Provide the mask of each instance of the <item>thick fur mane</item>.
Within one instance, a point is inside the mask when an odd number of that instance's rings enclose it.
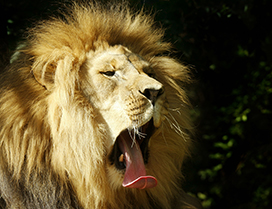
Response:
[[[181,171],[182,164],[185,158],[190,152],[191,141],[190,137],[193,131],[189,114],[189,104],[186,94],[182,86],[190,82],[189,70],[175,60],[163,55],[171,51],[171,45],[163,40],[164,31],[154,27],[153,18],[143,12],[133,13],[125,4],[115,4],[111,6],[104,6],[97,3],[91,3],[84,5],[73,4],[72,8],[65,13],[59,18],[54,18],[40,23],[34,28],[28,31],[28,38],[23,44],[12,63],[1,77],[0,87],[0,196],[6,201],[5,206],[13,208],[159,208],[171,208],[178,204],[187,204],[180,186],[182,178]],[[114,45],[122,45],[149,62],[154,70],[158,79],[165,87],[169,113],[150,141],[150,162],[148,173],[155,175],[159,182],[158,186],[149,190],[141,190],[121,188],[116,188],[109,184],[106,163],[107,152],[105,145],[108,135],[108,128],[100,118],[96,110],[82,92],[81,80],[86,61],[93,52],[102,51]]]

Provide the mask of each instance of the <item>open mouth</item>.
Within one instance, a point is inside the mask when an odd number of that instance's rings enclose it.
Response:
[[[145,166],[148,162],[149,155],[148,146],[149,140],[154,132],[155,128],[153,124],[153,118],[150,121],[141,127],[135,130],[123,130],[117,138],[112,151],[109,157],[111,163],[119,170],[124,172],[124,178],[122,186],[129,188],[135,188],[142,189],[155,187],[157,185],[157,181],[155,177],[146,175],[146,171]]]

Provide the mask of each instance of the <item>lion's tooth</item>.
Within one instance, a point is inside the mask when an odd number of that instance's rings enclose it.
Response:
[[[124,160],[124,155],[122,153],[119,158],[119,162],[123,162]]]

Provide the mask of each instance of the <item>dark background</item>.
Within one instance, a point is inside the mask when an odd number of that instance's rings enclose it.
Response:
[[[196,83],[190,87],[190,95],[194,108],[192,115],[195,121],[197,133],[196,138],[196,148],[192,159],[187,161],[184,171],[187,180],[183,185],[186,191],[201,199],[204,208],[237,209],[264,209],[272,208],[272,180],[271,176],[272,162],[272,109],[271,105],[272,97],[272,24],[271,19],[272,0],[144,0],[131,0],[131,5],[136,8],[140,8],[144,5],[146,9],[154,12],[157,25],[166,28],[166,40],[173,42],[175,49],[173,56],[192,67]],[[66,1],[48,0],[0,0],[0,62],[4,64],[8,63],[9,56],[23,36],[26,28],[33,26],[37,20],[46,19],[49,15],[56,14],[57,9]]]

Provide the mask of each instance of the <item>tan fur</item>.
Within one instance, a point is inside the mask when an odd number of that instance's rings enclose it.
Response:
[[[29,31],[29,36],[17,57],[2,76],[0,95],[0,193],[8,208],[157,208],[195,208],[186,202],[187,197],[180,188],[182,176],[181,169],[184,158],[188,156],[191,143],[192,126],[190,121],[188,100],[185,91],[180,86],[190,81],[189,70],[174,59],[161,55],[170,51],[170,45],[162,40],[163,30],[155,28],[152,18],[142,12],[132,13],[126,5],[114,4],[111,8],[94,3],[82,6],[75,5],[62,19],[57,18],[40,23],[37,27]],[[137,124],[143,124],[152,117],[159,128],[151,138],[149,146],[150,152],[149,161],[146,167],[148,174],[156,177],[158,181],[157,187],[143,190],[125,188],[121,186],[123,175],[108,163],[108,156],[116,137],[123,129],[137,127]],[[134,67],[128,77],[134,83],[127,89],[121,87],[95,71],[104,70],[108,67],[129,67],[131,62]],[[161,82],[165,90],[164,95],[156,102],[155,109],[138,91],[150,83],[159,86]],[[124,99],[116,101],[117,92],[120,98],[129,98],[135,102],[134,106],[142,105],[140,112],[143,116],[139,118],[132,112],[133,108],[127,110],[121,106],[129,103]],[[156,80],[147,76],[145,65],[154,73]],[[139,82],[134,74],[136,68],[142,77]],[[122,107],[122,111],[112,107]],[[137,123],[132,122],[133,116]]]

